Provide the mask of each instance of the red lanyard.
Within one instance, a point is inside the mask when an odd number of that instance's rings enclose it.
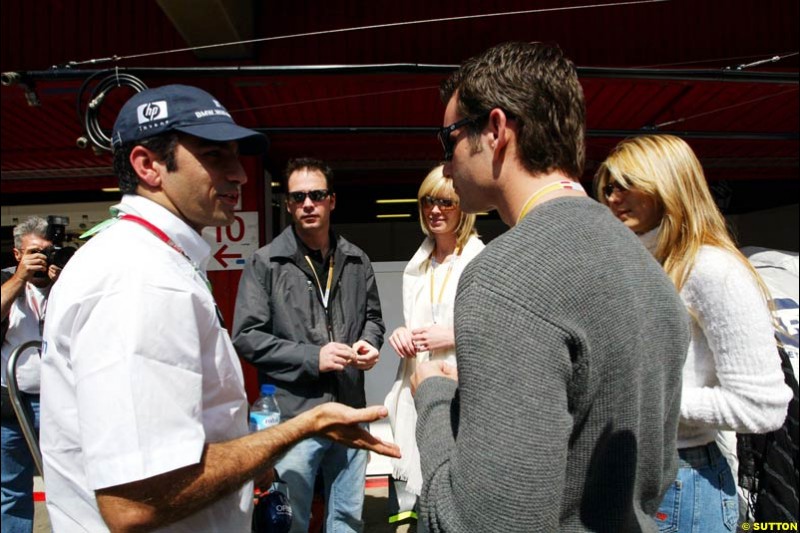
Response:
[[[212,294],[213,300],[213,293],[211,284],[206,276],[198,266],[179,245],[172,240],[164,231],[143,218],[130,214],[124,214],[119,217],[120,220],[125,220],[133,222],[140,225],[145,228],[174,250],[179,253],[191,264],[194,269],[204,280],[208,289]],[[219,320],[224,329],[225,323],[217,304],[214,299],[215,310]]]
[[[162,230],[148,221],[140,217],[130,214],[125,214],[118,217],[122,220],[127,220],[138,224],[144,227],[173,249],[183,256],[197,269],[196,265],[181,247],[179,246]]]

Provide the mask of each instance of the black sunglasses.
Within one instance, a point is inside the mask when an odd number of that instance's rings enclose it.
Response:
[[[308,196],[312,201],[317,202],[322,201],[332,194],[328,189],[318,189],[320,190],[303,191],[299,191],[287,193],[290,200],[294,203],[303,203]]]
[[[610,182],[602,188],[602,192],[605,198],[609,198],[613,193],[615,191],[619,192],[623,192],[627,190],[627,189],[616,182]]]
[[[448,211],[453,209],[457,206],[457,202],[452,199],[448,198],[440,198],[429,196],[425,196],[420,199],[420,201],[423,207],[432,208],[437,205],[441,211]]]
[[[466,125],[476,123],[489,115],[489,111],[476,117],[468,118],[463,119],[444,127],[439,128],[437,134],[439,140],[444,150],[444,161],[448,162],[452,160],[455,143],[451,136],[454,131]]]

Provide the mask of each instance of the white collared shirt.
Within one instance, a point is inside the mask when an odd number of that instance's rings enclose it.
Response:
[[[41,340],[40,322],[43,316],[50,287],[40,288],[30,283],[26,283],[24,290],[13,302],[8,316],[9,323],[7,331],[2,344],[2,371],[0,375],[0,381],[3,387],[7,387],[6,374],[7,365],[12,352],[20,345],[29,341],[37,341]],[[20,391],[31,394],[39,394],[40,386],[40,357],[37,349],[29,349],[18,356],[16,367],[17,384]]]
[[[55,531],[102,531],[107,529],[99,514],[93,490],[128,483],[199,463],[205,443],[229,440],[247,434],[247,404],[241,367],[226,330],[219,324],[215,303],[205,281],[204,270],[210,251],[208,244],[186,224],[160,205],[139,196],[125,196],[118,208],[121,212],[134,214],[157,226],[185,251],[191,262],[138,223],[121,220],[97,235],[73,256],[52,292],[45,331],[42,372],[41,445],[43,453],[49,515]],[[168,526],[168,531],[249,531],[252,509],[252,482],[181,522]]]

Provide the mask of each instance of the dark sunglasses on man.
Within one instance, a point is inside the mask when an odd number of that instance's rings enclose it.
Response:
[[[455,143],[451,136],[456,130],[469,124],[476,123],[486,117],[489,113],[485,113],[477,117],[463,119],[444,127],[439,128],[437,134],[439,140],[442,145],[444,152],[444,161],[448,162],[452,160]]]
[[[308,196],[314,202],[319,202],[329,197],[332,193],[327,189],[317,189],[319,190],[289,192],[287,195],[290,201],[294,203],[303,203]]]
[[[447,126],[441,127],[437,130],[437,136],[444,150],[444,161],[449,162],[452,160],[455,143],[452,134],[458,129],[470,124],[478,124],[491,114],[491,109],[477,116],[469,118],[465,118],[455,122]],[[508,120],[515,120],[514,114],[502,108],[496,107],[504,112]]]

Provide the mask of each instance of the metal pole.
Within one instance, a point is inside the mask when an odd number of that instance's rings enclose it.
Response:
[[[83,69],[66,66],[55,66],[47,70],[9,71],[0,74],[2,85],[27,85],[40,81],[63,80],[83,80],[97,73],[127,73],[140,77],[145,76],[150,78],[197,77],[228,77],[314,75],[399,74],[445,76],[457,69],[458,65],[407,63],[388,63],[384,64],[297,65],[281,66],[260,65],[193,67],[130,67]],[[593,78],[731,82],[790,84],[797,85],[800,81],[800,75],[796,72],[776,72],[712,69],[675,69],[608,67],[578,67],[576,69],[579,78]]]
[[[19,345],[10,354],[6,370],[7,374],[6,379],[8,386],[10,399],[21,428],[40,476],[43,476],[43,467],[42,458],[37,435],[35,429],[34,421],[32,421],[19,396],[19,391],[16,374],[16,365],[20,354],[31,348],[41,349],[41,340],[32,340]]]

